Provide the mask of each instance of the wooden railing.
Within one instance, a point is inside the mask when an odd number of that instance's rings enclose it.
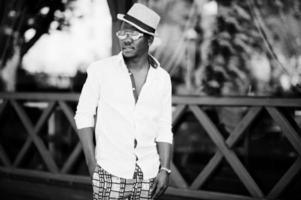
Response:
[[[189,181],[183,175],[183,170],[176,161],[172,163],[172,173],[170,179],[171,185],[166,192],[167,195],[176,196],[180,198],[236,200],[275,199],[281,199],[292,183],[301,185],[301,179],[297,176],[301,168],[301,136],[300,125],[296,121],[301,105],[301,98],[276,98],[254,97],[184,97],[174,96],[173,101],[174,108],[173,115],[173,124],[176,142],[182,124],[197,123],[202,130],[195,130],[206,134],[212,144],[214,152],[210,154],[210,159],[203,165],[199,165],[199,172]],[[70,184],[81,184],[90,187],[90,180],[86,168],[79,170],[79,165],[84,166],[82,149],[76,135],[76,127],[73,119],[75,107],[78,100],[79,94],[45,93],[0,93],[0,183],[0,188],[8,189],[8,183],[12,177],[22,179],[27,178],[28,182],[39,179],[64,182]],[[255,121],[261,121],[263,111],[268,115],[292,149],[293,154],[290,158],[293,162],[281,175],[269,189],[263,189],[253,174],[245,159],[248,155],[248,149],[243,144],[244,153],[240,153],[236,150],[242,140],[246,140],[251,133],[259,135],[264,133],[254,133],[250,130],[254,125]],[[216,190],[210,190],[205,184],[212,179],[218,168],[226,163],[229,169],[238,177],[239,186],[245,188],[245,192],[227,192]],[[216,112],[217,108],[237,109],[241,109],[241,116],[233,128],[228,130],[228,135],[221,130],[216,119],[212,119],[211,111]],[[175,143],[175,153],[174,160],[177,160],[179,146]],[[63,140],[68,148],[67,152],[65,147],[56,148]],[[2,181],[1,177],[5,177],[6,182]],[[86,192],[81,197],[85,199]],[[198,151],[197,147],[191,151]],[[26,189],[19,191],[26,193]],[[78,164],[81,159],[83,164]],[[189,171],[189,166],[184,170]]]

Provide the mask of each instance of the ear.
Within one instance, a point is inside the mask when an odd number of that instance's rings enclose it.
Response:
[[[149,46],[153,43],[154,39],[153,35],[152,37],[151,35],[148,39],[148,46]]]

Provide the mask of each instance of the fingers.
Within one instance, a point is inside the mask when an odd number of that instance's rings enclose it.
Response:
[[[156,186],[155,188],[154,186],[152,193],[152,197],[153,199],[157,199],[164,193],[167,188],[167,185],[164,185],[157,182],[155,182]]]
[[[153,197],[154,199],[158,199],[165,191],[167,187],[168,186],[160,186],[162,187],[157,187],[156,191]]]
[[[154,197],[157,187],[158,181],[156,178],[154,181],[154,184],[152,186],[151,193],[152,199]]]
[[[161,188],[158,184],[157,187],[153,197],[155,199],[157,199],[159,196]]]

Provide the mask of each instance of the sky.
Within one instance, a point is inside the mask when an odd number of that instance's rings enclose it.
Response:
[[[44,34],[34,45],[23,58],[23,68],[32,73],[38,73],[42,72],[54,75],[73,76],[79,70],[84,71],[90,63],[98,59],[112,55],[111,54],[111,48],[112,44],[111,35],[111,29],[112,25],[110,12],[106,1],[102,0],[79,0],[75,2],[75,15],[83,15],[83,18],[71,17],[71,26],[69,30],[60,31],[56,30],[50,30],[50,34]],[[26,34],[30,35],[30,32]]]

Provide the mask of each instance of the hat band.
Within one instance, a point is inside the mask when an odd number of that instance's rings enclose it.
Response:
[[[155,33],[155,29],[151,27],[139,20],[127,14],[124,15],[124,19],[125,19],[135,24],[148,32]]]

